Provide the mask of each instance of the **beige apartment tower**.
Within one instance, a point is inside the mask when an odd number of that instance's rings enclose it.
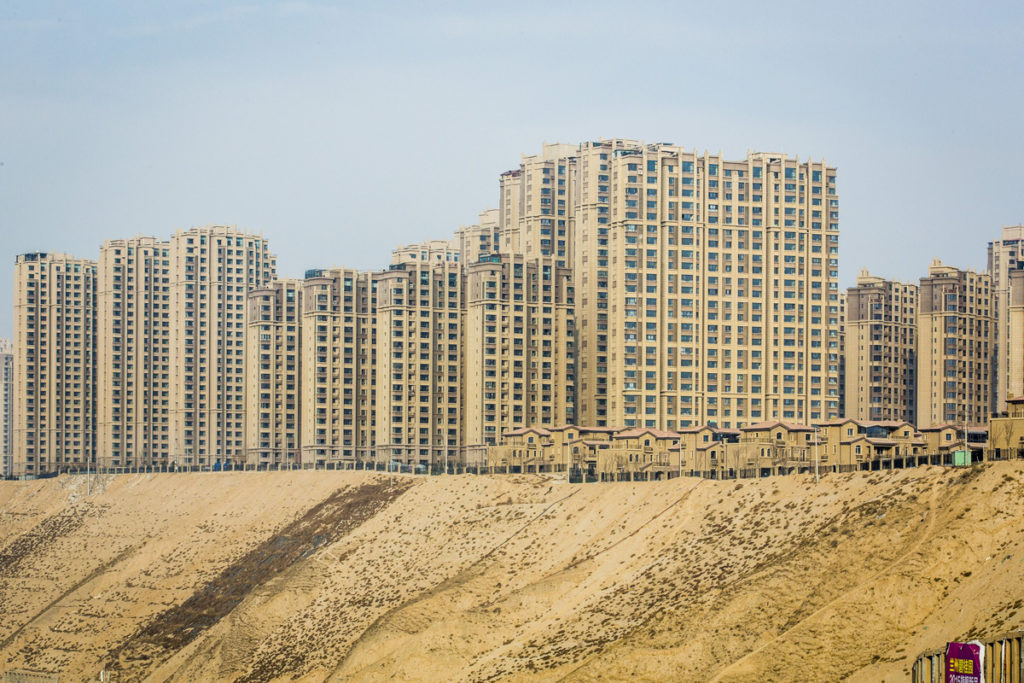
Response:
[[[281,279],[267,287],[252,290],[247,294],[245,373],[245,415],[246,435],[245,442],[246,464],[259,467],[288,466],[300,463],[301,315],[302,282],[294,279]]]
[[[170,459],[175,465],[208,467],[220,463],[239,463],[245,461],[245,320],[246,298],[249,291],[269,286],[276,274],[276,261],[263,237],[226,226],[211,226],[178,231],[171,237],[169,254],[171,321],[170,362],[171,372]]]
[[[376,454],[379,462],[428,466],[446,463],[455,464],[459,455],[462,396],[460,352],[463,272],[456,252],[452,258],[443,242],[426,244],[416,258],[395,263],[387,271],[374,276],[377,284],[377,379]]]
[[[21,254],[16,258],[14,285],[15,372],[14,411],[14,453],[13,472],[16,476],[35,475],[68,469],[82,469],[94,465],[95,445],[95,333],[96,262],[64,254],[38,253]]]
[[[502,174],[499,216],[502,247],[518,244],[524,254],[549,255],[574,267],[578,340],[578,423],[590,425],[676,429],[707,423],[733,428],[770,419],[810,422],[840,416],[840,318],[838,286],[838,200],[835,169],[821,162],[801,161],[778,154],[753,153],[736,162],[669,144],[649,144],[617,139],[583,143],[577,147],[547,146],[539,157],[524,157],[521,169]]]
[[[1003,375],[1006,379],[1006,399],[1018,399],[1024,396],[1024,268],[1014,268],[1009,273],[1008,300],[1004,317],[1005,325],[1000,320],[1000,327],[1005,329],[1004,344],[1006,352],[1006,370]],[[1008,406],[1004,403],[1000,408],[999,404],[993,408],[997,412],[1008,412]]]
[[[944,265],[936,258],[930,266],[928,276],[921,279],[919,293],[917,391],[917,426],[928,427],[943,424],[974,424],[987,422],[990,414],[992,397],[991,390],[993,358],[994,313],[991,278],[988,273],[979,273]]]
[[[864,268],[857,277],[856,286],[847,290],[845,410],[845,417],[863,420],[887,420],[906,421],[916,425],[918,294],[918,285],[888,280],[870,274]]]
[[[97,464],[106,467],[159,467],[168,465],[170,438],[170,299],[169,244],[152,237],[139,237],[125,240],[108,240],[102,245],[98,264],[96,305],[97,319],[96,351],[97,359]]]
[[[502,253],[518,253],[532,258],[551,257],[556,267],[572,267],[574,262],[573,224],[574,210],[573,202],[578,152],[578,145],[545,143],[539,155],[522,155],[520,168],[503,174],[500,179],[498,219]]]
[[[370,273],[346,268],[308,270],[302,289],[301,460],[318,464],[368,462],[375,457],[377,389],[376,375],[377,341],[377,284]]]
[[[487,256],[501,252],[499,224],[499,209],[489,209],[479,213],[479,222],[474,225],[460,227],[456,232],[454,240],[458,247],[459,259],[466,264],[476,263],[483,256]]]
[[[466,265],[465,306],[461,351],[463,358],[462,378],[463,414],[461,440],[466,450],[466,463],[475,464],[473,453],[483,453],[478,447],[496,444],[504,432],[523,427],[575,423],[575,333],[574,292],[570,269],[556,266],[553,257],[530,258],[503,254],[482,257],[475,263]]]
[[[13,409],[15,381],[14,376],[14,350],[10,339],[0,338],[0,476],[8,477],[13,475],[13,424],[14,414]]]
[[[1002,227],[1001,239],[988,242],[988,271],[992,279],[994,315],[996,322],[994,329],[993,345],[995,357],[992,405],[994,411],[1007,411],[1006,399],[1010,397],[1011,384],[1019,390],[1024,382],[1024,376],[1014,375],[1011,366],[1018,364],[1014,355],[1014,342],[1010,337],[1010,303],[1015,296],[1011,289],[1014,273],[1024,267],[1024,225]],[[1019,354],[1021,341],[1016,350]]]

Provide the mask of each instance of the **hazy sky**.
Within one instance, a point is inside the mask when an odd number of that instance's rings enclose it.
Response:
[[[147,234],[167,238],[175,229],[218,222],[263,231],[284,275],[300,277],[306,268],[336,265],[382,268],[395,245],[449,234],[497,202],[498,175],[547,141],[569,142],[619,136],[713,150],[741,159],[749,148],[825,160],[839,167],[841,287],[847,287],[864,264],[879,275],[916,280],[934,255],[959,266],[984,267],[986,243],[1006,224],[1024,223],[1024,11],[1020,2],[805,2],[656,3],[632,2],[372,3],[258,2],[218,5],[205,2],[0,2],[0,261],[0,336],[11,336],[13,257],[25,251],[64,251],[95,259],[102,239]]]

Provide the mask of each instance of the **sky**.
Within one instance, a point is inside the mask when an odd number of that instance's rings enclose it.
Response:
[[[96,259],[102,240],[144,234],[166,239],[177,229],[223,223],[264,233],[278,257],[279,275],[300,277],[307,268],[337,266],[382,269],[395,245],[448,236],[498,202],[498,176],[547,143],[617,137],[670,143],[740,159],[751,149],[827,161],[839,169],[841,287],[851,286],[862,266],[881,276],[917,281],[934,256],[959,267],[985,268],[987,241],[999,237],[1001,226],[1024,223],[1024,4],[1017,2],[624,2],[387,3],[113,1],[97,3],[0,0],[0,264],[0,336],[13,336],[13,262],[19,252],[62,251]]]

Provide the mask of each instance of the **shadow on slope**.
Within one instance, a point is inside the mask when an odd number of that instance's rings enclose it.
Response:
[[[148,669],[187,645],[226,616],[254,590],[323,546],[334,542],[372,517],[413,485],[411,480],[401,479],[395,482],[375,481],[350,489],[340,489],[227,567],[217,576],[196,590],[186,601],[157,615],[127,640],[108,654],[109,669],[122,672],[132,679],[142,678]]]

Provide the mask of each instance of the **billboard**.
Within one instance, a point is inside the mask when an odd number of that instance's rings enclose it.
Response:
[[[967,643],[951,642],[947,643],[946,654],[945,683],[984,683],[983,668],[984,646],[978,641],[972,641]]]

